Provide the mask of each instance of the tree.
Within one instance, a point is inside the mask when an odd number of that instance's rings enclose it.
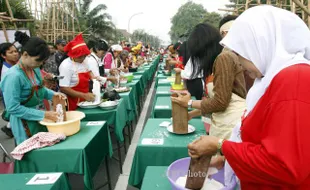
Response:
[[[131,37],[134,43],[135,42],[142,41],[145,45],[149,44],[153,47],[157,48],[160,47],[161,41],[157,36],[154,36],[147,33],[143,30],[141,29],[137,29],[139,30],[136,30],[132,33],[132,37]]]
[[[9,2],[14,18],[23,19],[31,19],[33,18],[31,13],[27,6],[27,4],[25,0],[9,0]],[[31,33],[34,33],[34,23],[32,22],[16,22],[17,27],[20,28],[26,28],[30,29]],[[0,0],[0,12],[5,12],[8,14],[5,16],[9,16],[9,11],[5,0]],[[5,23],[6,27],[11,28],[13,27],[13,24],[9,22],[7,22]]]
[[[103,4],[100,4],[91,10],[90,11],[90,6],[92,2],[92,0],[82,0],[78,2],[77,11],[77,15],[81,30],[81,31],[85,31],[89,33],[97,38],[104,38],[107,40],[113,40],[113,32],[115,35],[115,31],[113,23],[111,21],[111,16],[107,13],[105,12],[107,8],[107,6]]]
[[[220,20],[221,22],[222,17],[221,15],[215,12],[210,12],[212,13],[206,13],[205,17],[204,18],[203,22],[206,23],[210,24],[217,28],[218,28],[219,24]]]
[[[171,20],[172,24],[169,34],[172,42],[177,42],[177,41],[181,35],[188,33],[198,24],[202,22],[207,12],[201,4],[197,4],[192,2],[191,0],[183,5],[179,8],[177,13],[175,14]]]

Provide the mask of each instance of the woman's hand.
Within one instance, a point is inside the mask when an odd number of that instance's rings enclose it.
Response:
[[[57,122],[58,118],[58,113],[53,111],[46,111],[44,115],[44,119],[50,120],[56,122]]]
[[[110,74],[113,75],[117,75],[118,74],[118,70],[116,69],[110,69]]]
[[[216,154],[217,152],[217,147],[219,139],[219,138],[212,136],[201,136],[200,138],[194,141],[188,145],[188,151],[189,155],[193,158],[198,158],[205,155],[210,156],[212,156]]]
[[[86,101],[91,102],[93,102],[95,99],[95,95],[92,93],[84,93],[84,97],[83,97]]]
[[[213,156],[210,163],[210,167],[214,167],[218,169],[219,170],[220,170],[224,167],[225,161],[225,157],[223,156]]]
[[[181,73],[182,69],[178,68],[174,68],[174,71],[177,73]]]
[[[45,74],[44,79],[48,80],[52,80],[54,77],[55,76],[51,73],[46,73],[46,76]]]
[[[176,103],[182,106],[183,107],[187,108],[188,106],[188,102],[191,98],[191,95],[188,93],[184,94],[186,95],[180,94],[178,92],[178,97],[171,97],[172,102]]]
[[[114,84],[117,84],[117,78],[115,77],[108,77],[108,81],[110,81]]]

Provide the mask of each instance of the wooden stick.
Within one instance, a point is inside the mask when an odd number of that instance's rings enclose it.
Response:
[[[61,24],[61,30],[62,28],[61,34],[62,40],[64,37],[63,33],[64,27],[64,12],[62,9],[62,16],[60,17],[62,17],[61,21],[62,19]]]
[[[14,18],[11,7],[9,3],[9,0],[6,0],[6,4],[11,18],[13,19]],[[17,26],[14,22],[13,24],[16,31],[17,30]]]
[[[75,2],[76,1],[72,0],[72,30],[74,33],[71,35],[74,35],[75,32],[74,20],[75,14]]]
[[[310,15],[308,15],[308,28],[310,25]],[[310,0],[308,0],[308,10],[310,10]]]
[[[56,40],[56,19],[55,21],[56,18],[55,13],[56,15],[56,11],[55,8],[56,10],[55,6],[56,6],[54,3],[53,8],[53,15],[52,20],[53,26],[52,24],[53,28],[53,41],[55,44]]]
[[[294,14],[295,12],[295,4],[299,6],[306,14],[310,15],[310,10],[308,9],[307,8],[307,7],[302,4],[299,0],[293,0],[294,4],[293,2],[294,10]]]
[[[51,11],[48,7],[47,0],[46,3],[47,13],[47,17],[46,30],[48,34],[50,23],[50,15]],[[49,41],[49,36],[46,36],[46,41]]]

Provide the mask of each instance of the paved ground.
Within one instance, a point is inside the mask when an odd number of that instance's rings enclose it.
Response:
[[[154,95],[153,88],[154,90],[154,82],[148,95],[138,121],[134,125],[136,129],[133,138],[132,143],[130,147],[126,146],[128,151],[126,156],[123,148],[121,149],[122,157],[122,163],[124,163],[123,168],[123,173],[121,176],[118,161],[109,158],[109,163],[112,187],[112,189],[119,190],[135,190],[136,188],[131,187],[127,187],[128,179],[133,157],[138,140],[141,133],[143,129],[144,124],[149,117],[151,110],[151,106],[148,104],[153,101]],[[104,162],[103,162],[97,172],[94,178],[95,189],[96,189],[106,182],[107,178],[105,166]],[[83,176],[74,174],[69,174],[69,180],[73,190],[84,190],[83,181]],[[1,130],[0,132],[0,143],[6,148],[9,153],[14,149],[14,144],[13,139],[8,138]],[[0,117],[0,128],[7,124]],[[116,146],[116,142],[113,134],[111,134],[114,149]],[[106,187],[98,188],[101,190],[108,190],[108,186],[104,186]],[[2,103],[0,103],[0,113],[2,113],[3,109]],[[0,149],[0,159],[2,162],[2,152]],[[115,152],[113,156],[117,156],[117,152]],[[126,141],[128,144],[128,136]]]

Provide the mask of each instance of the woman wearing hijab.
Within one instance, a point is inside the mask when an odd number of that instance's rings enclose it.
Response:
[[[210,136],[202,137],[188,146],[190,157],[199,157],[203,155],[213,155],[217,153],[223,154],[240,181],[241,189],[249,189],[253,190],[264,189],[298,190],[309,189],[310,185],[310,167],[309,163],[310,157],[309,146],[310,122],[309,118],[310,104],[310,60],[310,31],[303,21],[296,15],[288,11],[270,6],[257,6],[246,11],[235,21],[227,36],[223,39],[222,44],[237,53],[243,66],[255,81],[247,96],[247,110],[241,125],[237,126],[234,130],[232,136],[233,141]],[[225,180],[227,185],[233,178],[225,164]]]
[[[240,119],[246,107],[245,104],[246,91],[243,70],[238,60],[237,55],[230,51],[222,51],[223,47],[219,44],[221,37],[217,29],[210,25],[205,23],[203,24],[198,24],[191,33],[188,42],[188,46],[191,56],[192,72],[192,76],[203,77],[203,81],[205,81],[205,91],[206,97],[202,98],[202,100],[190,100],[191,93],[186,96],[172,97],[172,101],[186,108],[195,108],[196,110],[189,112],[189,119],[198,116],[203,116],[203,121],[206,123],[210,123],[207,119],[207,116],[211,115],[211,122],[210,130],[209,132],[206,124],[207,132],[211,135],[221,138],[229,138],[233,129]]]
[[[65,77],[59,81],[60,90],[68,96],[68,110],[76,110],[78,102],[89,101],[94,101],[95,95],[89,92],[89,81],[92,79],[96,79],[101,80],[101,77],[95,77],[93,73],[89,69],[88,64],[84,61],[86,57],[91,53],[83,39],[82,34],[79,34],[70,42],[66,45],[64,50],[69,53],[67,53],[69,57],[62,62],[59,68],[60,76]]]
[[[54,95],[64,98],[62,95],[58,94],[53,91],[48,89],[43,86],[43,80],[41,76],[39,67],[42,66],[43,62],[49,57],[49,50],[45,41],[36,37],[30,37],[23,45],[21,52],[21,56],[17,64],[16,64],[9,69],[3,77],[1,83],[1,87],[7,112],[10,114],[9,118],[13,134],[17,144],[20,144],[28,138],[39,132],[47,132],[46,127],[39,124],[38,122],[44,119],[48,119],[56,122],[58,114],[55,112],[39,110],[39,106],[43,104],[43,99],[51,100]]]
[[[117,59],[122,51],[123,51],[122,47],[120,45],[116,44],[117,45],[112,45],[110,49],[106,54],[103,59],[104,66],[105,72],[105,73],[109,73],[113,75],[115,75],[117,70]]]

